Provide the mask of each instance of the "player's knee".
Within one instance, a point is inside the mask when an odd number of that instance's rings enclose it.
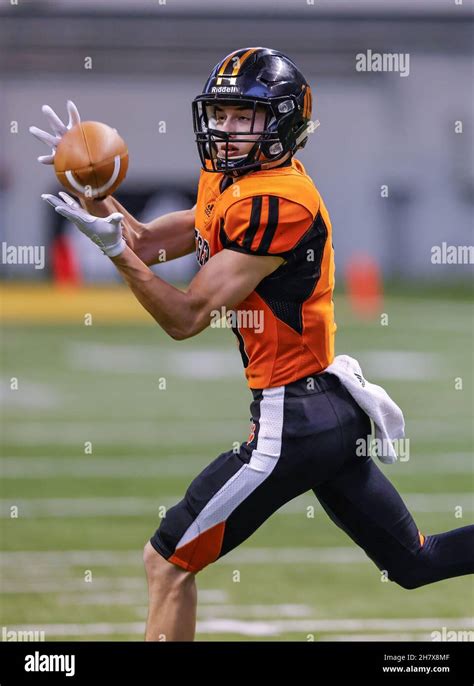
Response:
[[[410,564],[405,564],[399,568],[393,569],[389,573],[389,579],[401,587],[407,590],[412,590],[424,585],[423,562],[417,557],[415,557]]]
[[[143,552],[143,560],[146,572],[149,578],[157,576],[171,576],[174,570],[175,566],[169,562],[151,545],[150,541],[148,541],[145,546]]]
[[[157,583],[178,589],[182,586],[190,582],[194,578],[194,574],[181,568],[165,559],[162,555],[158,553],[148,540],[144,548],[143,555],[144,565],[149,583]]]
[[[412,575],[404,573],[400,574],[400,573],[395,576],[391,576],[391,580],[401,587],[407,590],[412,590],[417,588],[423,584]]]

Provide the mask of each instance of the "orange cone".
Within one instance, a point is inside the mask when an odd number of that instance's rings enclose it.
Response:
[[[383,294],[382,281],[379,267],[376,261],[368,255],[360,254],[352,257],[346,267],[346,278],[347,292],[351,308],[354,313],[361,318],[372,318],[377,316],[382,312]]]
[[[52,247],[52,274],[54,283],[61,286],[77,286],[81,284],[81,278],[79,266],[75,257],[73,248],[66,235],[60,235],[54,239]]]

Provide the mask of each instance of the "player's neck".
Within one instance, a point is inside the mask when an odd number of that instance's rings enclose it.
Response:
[[[292,157],[290,157],[279,164],[274,166],[270,166],[262,169],[251,170],[244,174],[240,174],[237,170],[228,174],[224,174],[222,178],[226,180],[226,187],[227,187],[239,179],[255,174],[261,173],[267,171],[272,171],[280,169],[286,167],[290,167],[292,164]]]

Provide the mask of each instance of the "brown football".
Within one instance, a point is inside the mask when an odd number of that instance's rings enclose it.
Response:
[[[57,177],[61,184],[68,190],[77,195],[95,198],[102,198],[113,193],[123,181],[126,175],[128,167],[128,152],[126,144],[116,130],[101,122],[86,121],[76,125],[63,136],[56,150],[54,158],[54,165]]]

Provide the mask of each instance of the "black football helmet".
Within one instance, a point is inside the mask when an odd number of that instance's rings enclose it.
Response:
[[[203,93],[197,96],[192,103],[194,131],[202,166],[206,171],[225,173],[233,176],[262,168],[263,164],[290,157],[307,142],[311,120],[312,106],[311,90],[303,75],[292,61],[279,51],[261,47],[238,49],[226,57],[215,66],[205,85]],[[224,132],[216,129],[215,109],[219,104],[246,106],[254,111],[249,132]],[[244,156],[229,156],[229,144],[233,142],[254,142],[250,151]],[[265,109],[265,125],[262,131],[254,131],[255,116],[259,105]],[[225,142],[224,150],[218,157],[216,143]]]

